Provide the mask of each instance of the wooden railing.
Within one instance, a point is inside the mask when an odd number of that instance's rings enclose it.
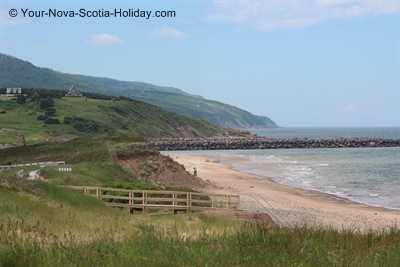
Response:
[[[114,207],[126,208],[131,212],[134,210],[140,210],[144,213],[146,213],[148,209],[167,209],[174,210],[174,212],[181,211],[185,211],[211,209],[223,208],[228,209],[239,209],[240,203],[240,199],[239,195],[213,194],[191,192],[175,191],[143,190],[134,190],[96,187],[84,186],[65,186],[82,191],[86,194],[97,198],[103,200],[106,205]]]

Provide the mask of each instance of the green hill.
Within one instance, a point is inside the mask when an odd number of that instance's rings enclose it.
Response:
[[[190,96],[179,94],[175,94],[164,92],[151,92],[125,91],[123,95],[149,103],[162,108],[168,111],[183,115],[189,116],[195,118],[201,118],[219,125],[231,128],[258,128],[277,127],[275,123],[270,119],[268,117],[256,116],[244,110],[216,101],[207,100],[202,98],[195,98]]]
[[[78,78],[88,82],[109,88],[121,93],[126,92],[132,91],[149,92],[165,92],[184,95],[194,97],[203,98],[201,96],[197,96],[189,94],[179,89],[172,87],[166,87],[153,85],[148,83],[140,82],[124,81],[120,81],[113,79],[102,77],[96,77],[81,75],[77,75],[69,74],[74,78]]]
[[[208,120],[223,127],[242,128],[258,128],[277,127],[276,123],[267,117],[254,115],[244,110],[230,105],[215,101],[211,101],[195,95],[188,94],[179,89],[170,87],[163,87],[141,82],[132,82],[120,81],[112,79],[62,73],[46,68],[37,67],[30,63],[5,54],[0,54],[0,87],[41,88],[67,90],[74,84],[80,91],[98,93],[114,96],[124,96],[133,98],[144,101],[162,108],[168,111],[183,115]]]
[[[24,104],[18,104],[16,98],[0,97],[0,144],[11,144],[16,142],[16,135],[20,133],[25,134],[26,142],[31,143],[49,136],[62,140],[66,140],[77,137],[87,137],[113,135],[120,133],[128,133],[141,135],[147,138],[154,137],[200,137],[213,136],[223,133],[224,129],[207,121],[183,116],[168,112],[158,107],[136,100],[109,100],[77,98],[54,98],[53,106],[55,113],[47,107],[43,108],[43,102],[47,102],[46,98],[36,102],[28,97],[29,101]]]

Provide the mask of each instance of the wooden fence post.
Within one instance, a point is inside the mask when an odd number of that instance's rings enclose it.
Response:
[[[192,194],[193,193],[189,192],[189,211],[191,211],[192,203]]]
[[[143,200],[142,204],[143,202],[143,207],[142,211],[143,213],[147,213],[147,191],[143,190]]]
[[[190,211],[189,204],[190,206],[189,202],[190,204],[189,196],[189,192],[186,193],[187,197],[186,195],[187,202],[186,200],[187,212],[189,212]]]

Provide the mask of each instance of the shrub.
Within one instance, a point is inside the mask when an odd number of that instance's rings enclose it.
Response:
[[[24,95],[18,95],[17,100],[16,100],[18,104],[25,104],[26,103],[26,99]]]
[[[71,124],[73,122],[73,118],[71,117],[66,117],[68,116],[64,117],[63,123],[66,124]]]
[[[37,120],[44,120],[48,119],[48,116],[44,115],[39,115],[37,118]]]
[[[54,107],[54,103],[53,99],[45,99],[41,101],[40,104],[40,108],[44,110],[49,109],[47,108],[52,108]]]
[[[73,124],[73,127],[77,130],[81,132],[98,132],[100,126],[94,121],[85,119],[81,117],[77,117],[73,116],[75,117],[64,117],[64,124]]]
[[[60,124],[62,123],[58,120],[60,119],[52,118],[48,118],[43,122],[46,124]]]
[[[50,107],[46,109],[45,114],[45,115],[50,116],[54,116],[56,113],[56,109],[54,107]]]

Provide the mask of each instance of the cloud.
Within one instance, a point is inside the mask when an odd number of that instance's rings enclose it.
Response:
[[[152,32],[152,35],[158,37],[162,37],[166,38],[171,37],[177,38],[184,37],[187,35],[182,32],[170,26],[165,25],[156,29]]]
[[[343,107],[343,111],[348,112],[355,112],[360,111],[360,108],[353,104],[350,104],[344,108]]]
[[[9,10],[6,10],[4,7],[1,11],[0,9],[0,28],[9,27],[25,24],[26,24],[30,22],[30,19],[22,17],[23,16],[11,17],[9,14]]]
[[[92,44],[98,45],[109,44],[120,44],[125,42],[117,36],[104,33],[100,33],[102,34],[92,35],[90,40],[88,42]]]
[[[250,30],[255,31],[272,31],[282,29],[294,29],[307,27],[332,20],[361,18],[369,15],[376,16],[392,14],[399,12],[400,6],[397,1],[379,1],[357,0],[338,0],[340,1],[328,0],[298,1],[270,1],[262,2],[247,0],[229,2],[214,0],[209,9],[210,11],[204,15],[203,22],[224,22],[232,24],[235,30],[240,31]]]
[[[38,50],[36,49],[41,49],[45,46],[42,44],[33,44],[33,49]]]
[[[357,114],[367,115],[371,114],[371,111],[367,109],[361,108],[353,104],[350,104],[343,108],[341,108],[341,111],[348,114],[352,113],[353,114]]]

